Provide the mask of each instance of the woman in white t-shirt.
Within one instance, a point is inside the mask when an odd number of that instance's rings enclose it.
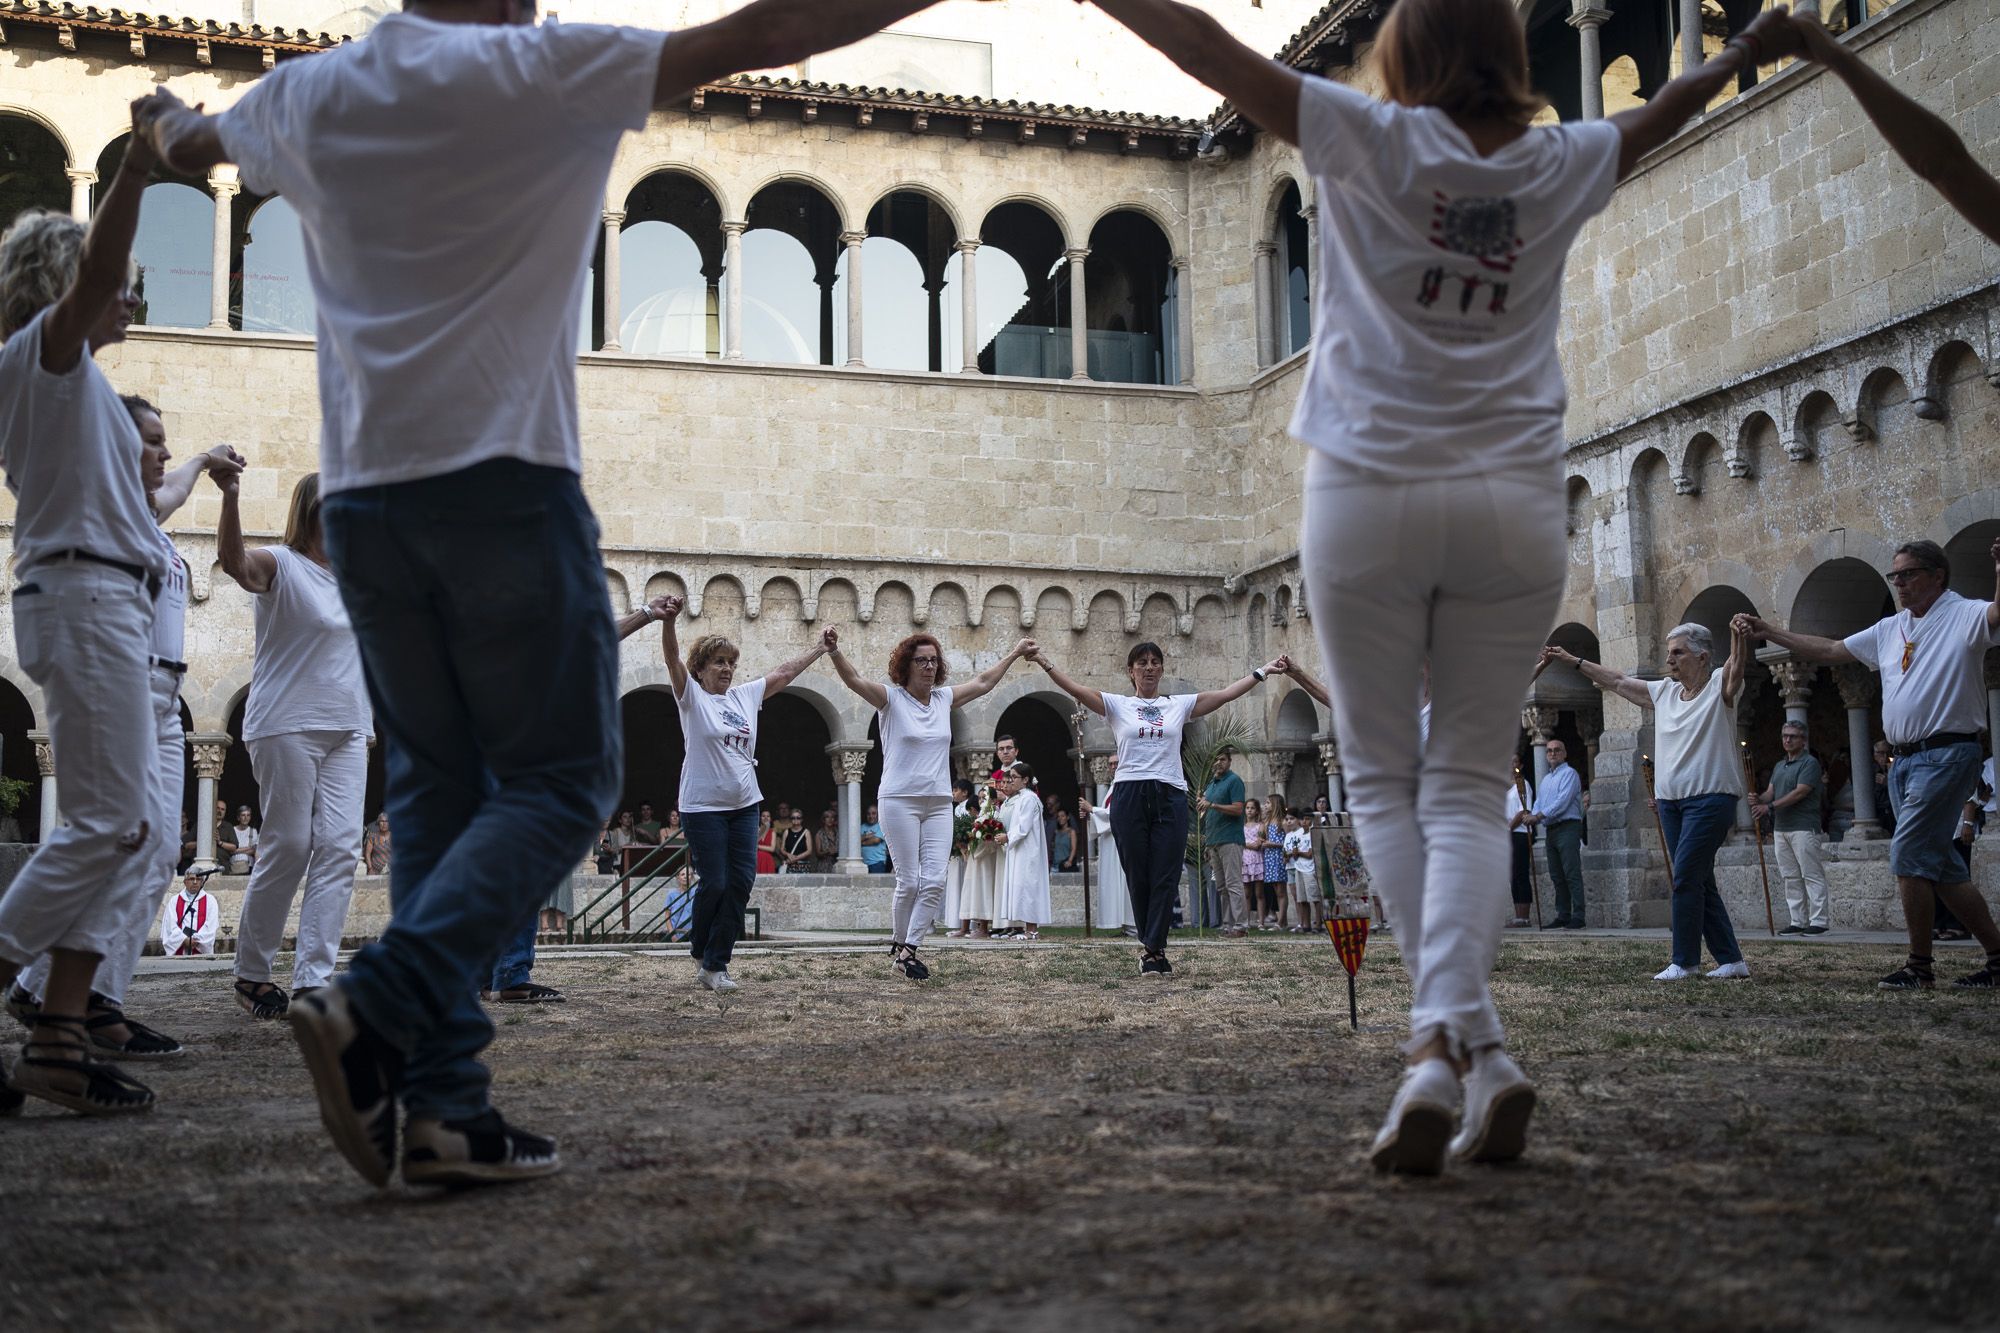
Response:
[[[91,1061],[86,1019],[93,974],[127,929],[137,893],[157,890],[129,872],[134,863],[151,864],[175,830],[151,817],[157,732],[148,658],[154,601],[170,566],[140,475],[140,434],[94,357],[122,340],[137,307],[130,250],[154,153],[134,136],[87,229],[65,214],[32,208],[13,218],[0,238],[0,462],[15,500],[12,519],[13,621],[18,664],[42,693],[53,748],[62,758],[62,820],[0,896],[0,989],[44,952],[53,953],[43,1002],[7,1084],[0,1082],[0,1114],[19,1110],[25,1093],[85,1114],[140,1113],[153,1105],[153,1092],[114,1066]]]
[[[237,474],[216,477],[223,498],[217,538],[218,559],[225,573],[254,597],[255,666],[241,725],[264,815],[238,925],[234,988],[239,1005],[255,1019],[276,1019],[286,1014],[290,997],[271,977],[295,893],[300,897],[291,993],[311,993],[330,981],[351,903],[362,840],[372,714],[358,648],[322,539],[318,473],[308,473],[293,489],[282,543],[251,550],[243,540]]]
[[[736,684],[740,649],[724,635],[700,635],[689,647],[683,664],[676,628],[684,599],[662,595],[619,621],[620,639],[657,620],[685,743],[677,806],[697,881],[690,926],[690,953],[698,962],[697,984],[712,991],[729,992],[739,988],[728,972],[735,944],[742,934],[747,906],[756,878],[762,795],[756,774],[759,715],[764,701],[782,691],[827,650],[819,643],[760,677]]]
[[[1702,976],[1708,979],[1747,979],[1750,975],[1714,877],[1714,857],[1733,826],[1746,787],[1736,723],[1736,706],[1752,648],[1746,636],[1732,625],[1732,648],[1721,671],[1714,668],[1712,633],[1701,624],[1687,623],[1668,631],[1664,679],[1649,681],[1630,676],[1553,645],[1543,649],[1542,662],[1561,661],[1577,669],[1589,682],[1653,713],[1655,765],[1654,799],[1671,865],[1672,961],[1652,979],[1666,983],[1696,977],[1704,940],[1718,965]]]
[[[1142,944],[1141,977],[1167,977],[1173,972],[1164,951],[1185,863],[1190,809],[1181,753],[1185,726],[1242,696],[1288,665],[1283,657],[1255,670],[1225,688],[1191,694],[1163,695],[1159,692],[1165,669],[1163,650],[1156,642],[1138,643],[1128,654],[1127,670],[1134,692],[1130,696],[1103,692],[1074,681],[1038,649],[1031,658],[1064,691],[1109,722],[1117,749],[1117,765],[1111,793],[1106,801],[1110,828],[1122,866]]]
[[[1408,1070],[1370,1155],[1377,1169],[1438,1173],[1450,1152],[1478,1161],[1509,1160],[1524,1151],[1535,1091],[1508,1055],[1488,983],[1502,921],[1490,908],[1491,868],[1504,859],[1507,837],[1492,782],[1515,741],[1527,660],[1553,623],[1565,580],[1562,468],[1566,392],[1556,346],[1564,262],[1579,229],[1608,202],[1615,183],[1745,68],[1797,51],[1800,41],[1781,7],[1764,13],[1712,60],[1664,86],[1645,104],[1607,119],[1535,127],[1525,33],[1514,0],[1398,0],[1373,48],[1387,101],[1289,67],[1243,45],[1216,19],[1172,0],[1098,0],[1099,5],[1228,99],[1249,121],[1301,150],[1321,224],[1311,359],[1290,431],[1310,447],[1300,556],[1331,689],[1355,829],[1414,976]],[[1418,711],[1408,687],[1430,655],[1434,720],[1428,745],[1418,744]],[[1451,1136],[1462,1094],[1463,1128]]]
[[[1034,641],[1023,638],[999,660],[961,686],[946,686],[947,668],[940,640],[926,633],[910,634],[890,652],[887,683],[865,679],[840,650],[837,629],[828,627],[821,639],[843,683],[876,710],[883,763],[876,801],[896,880],[893,908],[892,968],[912,981],[928,978],[929,970],[916,956],[941,907],[953,834],[950,766],[951,712],[989,693],[1017,659],[1034,651]]]

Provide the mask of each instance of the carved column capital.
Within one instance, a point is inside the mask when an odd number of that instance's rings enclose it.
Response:
[[[1536,744],[1543,744],[1552,737],[1558,724],[1558,708],[1546,705],[1530,704],[1523,707],[1521,715],[1521,725]]]
[[[833,780],[837,786],[857,784],[864,780],[868,755],[874,746],[872,742],[856,743],[838,743],[826,747],[826,752],[831,758]]]
[[[1859,710],[1872,708],[1878,695],[1878,684],[1876,673],[1856,663],[1848,663],[1835,668],[1833,675],[1841,696],[1844,707],[1850,710]]]
[[[53,776],[55,771],[52,744],[46,732],[28,732],[28,738],[33,745],[38,774],[45,779]]]
[[[1818,668],[1812,664],[1794,660],[1770,662],[1768,667],[1779,688],[1783,702],[1788,706],[1803,707],[1809,703],[1817,677]]]

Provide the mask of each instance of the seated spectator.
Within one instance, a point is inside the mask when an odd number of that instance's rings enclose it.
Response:
[[[887,842],[879,821],[878,807],[871,804],[866,809],[859,833],[862,859],[869,874],[888,874],[891,868]]]
[[[1078,867],[1077,842],[1067,811],[1057,808],[1050,843],[1050,863],[1052,871],[1065,873],[1076,871]]]
[[[368,829],[364,839],[363,858],[366,872],[371,875],[383,875],[388,873],[390,861],[391,847],[388,817],[385,811],[380,813]]]
[[[624,873],[622,854],[625,848],[641,844],[632,810],[619,811],[616,825],[608,828],[599,843],[600,866],[608,866],[602,873],[617,874]]]
[[[260,831],[252,825],[252,809],[245,805],[238,808],[234,823],[228,826],[218,838],[217,854],[225,859],[226,867],[225,873],[232,876],[249,875],[253,868]]]
[[[182,881],[182,887],[167,899],[159,924],[159,935],[163,952],[169,956],[204,956],[213,954],[218,925],[218,914],[215,898],[202,886],[212,870],[205,867],[187,872]]]
[[[822,814],[819,828],[814,832],[814,868],[817,873],[828,874],[833,872],[839,856],[839,837],[836,811],[829,809]]]
[[[665,823],[662,828],[660,837],[661,845],[669,847],[682,848],[687,847],[687,837],[678,808],[673,808],[668,811]]]
[[[636,841],[645,845],[659,845],[662,833],[662,825],[656,817],[652,803],[642,801],[639,806],[637,821],[635,825]]]
[[[195,859],[197,852],[197,843],[190,829],[187,815],[183,811],[180,821],[180,854],[177,859],[175,869],[177,874],[184,874]]]

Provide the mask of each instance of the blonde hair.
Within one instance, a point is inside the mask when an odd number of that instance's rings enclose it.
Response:
[[[319,474],[314,472],[304,475],[295,486],[289,505],[283,545],[303,555],[311,545],[320,544],[321,532],[319,509]]]
[[[47,209],[33,208],[21,212],[0,238],[0,341],[13,336],[43,310],[55,304],[75,282],[86,228],[70,216]]]
[[[721,657],[740,657],[738,647],[728,637],[718,634],[707,634],[699,637],[690,645],[686,659],[687,670],[698,678],[711,663]]]
[[[1526,125],[1544,104],[1531,88],[1524,26],[1512,0],[1398,0],[1379,32],[1376,48],[1387,99],[1405,106],[1432,106],[1454,117],[1472,120],[1492,119]]]

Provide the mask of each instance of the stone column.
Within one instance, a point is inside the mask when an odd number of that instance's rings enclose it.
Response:
[[[1346,811],[1346,797],[1338,750],[1337,739],[1330,731],[1314,736],[1318,760],[1330,804],[1335,812]]]
[[[1701,28],[1701,0],[1676,0],[1679,22],[1679,45],[1682,61],[1682,72],[1687,73],[1698,69],[1704,62]]]
[[[72,197],[71,204],[73,218],[79,222],[88,222],[91,214],[91,191],[99,176],[93,169],[68,168],[65,173],[71,184]]]
[[[600,350],[614,353],[623,349],[619,334],[622,321],[621,253],[622,243],[622,227],[627,215],[623,210],[606,210],[601,214],[604,229],[603,244],[603,310],[604,334]]]
[[[1532,759],[1536,789],[1538,792],[1550,772],[1545,747],[1546,742],[1553,736],[1559,720],[1557,709],[1551,706],[1530,704],[1522,708],[1522,726],[1527,732],[1532,742]]]
[[[1285,750],[1271,750],[1266,757],[1270,773],[1269,794],[1275,796],[1282,802],[1289,804],[1288,785],[1297,757],[1296,752]]]
[[[747,229],[747,222],[734,221],[721,223],[725,239],[725,266],[727,286],[725,309],[726,333],[724,359],[742,359],[742,319],[744,276],[742,270],[741,238]]]
[[[1069,378],[1073,380],[1088,380],[1087,310],[1085,261],[1090,252],[1087,248],[1072,248],[1065,251],[1065,256],[1069,263],[1072,372]]]
[[[1573,0],[1573,12],[1566,21],[1579,31],[1580,88],[1583,119],[1591,120],[1603,117],[1602,61],[1598,29],[1612,16],[1608,10],[1591,5],[1588,0]],[[1699,0],[1680,0],[1684,7],[1691,5],[1698,9]]]
[[[1181,386],[1194,385],[1194,361],[1192,349],[1194,320],[1191,296],[1191,261],[1184,255],[1171,261],[1175,276],[1176,320],[1177,325],[1175,379]]]
[[[839,854],[834,873],[849,875],[866,873],[866,865],[862,858],[859,839],[862,810],[860,799],[868,752],[873,748],[873,742],[839,742],[828,746],[825,751],[832,759],[833,778],[838,788]]]
[[[841,233],[839,240],[845,249],[847,263],[846,281],[847,367],[865,367],[863,347],[862,266],[862,248],[867,236],[866,232],[850,231]]]
[[[198,860],[213,862],[215,857],[215,823],[213,810],[217,789],[232,740],[227,733],[215,734],[194,734],[189,737],[192,748],[197,779],[196,856]]]
[[[27,737],[33,745],[40,781],[40,800],[38,841],[45,844],[58,823],[58,797],[52,746],[48,734],[44,732],[30,732]]]
[[[1274,278],[1273,270],[1276,247],[1274,242],[1264,239],[1253,246],[1253,268],[1258,367],[1270,366],[1276,361]]]
[[[979,356],[976,285],[977,255],[981,242],[976,239],[964,239],[957,242],[954,248],[961,258],[960,291],[962,334],[962,359],[961,374],[979,374],[978,354]]]
[[[1875,807],[1873,792],[1873,773],[1870,716],[1877,685],[1874,673],[1859,664],[1845,664],[1835,669],[1833,674],[1847,712],[1855,821],[1842,841],[1878,840],[1886,836]]]
[[[952,747],[952,758],[955,775],[982,784],[993,771],[996,763],[994,748],[990,745],[971,744]]]
[[[1313,204],[1302,208],[1301,215],[1307,223],[1308,245],[1307,265],[1308,287],[1308,307],[1310,311],[1312,300],[1316,299],[1319,271],[1319,226],[1317,206]]]
[[[1807,725],[1809,720],[1809,704],[1818,669],[1814,664],[1802,662],[1787,657],[1767,664],[1780,690],[1786,721]]]
[[[214,200],[212,232],[212,276],[210,329],[229,330],[229,266],[231,231],[231,202],[241,189],[237,180],[211,174],[207,183]]]

